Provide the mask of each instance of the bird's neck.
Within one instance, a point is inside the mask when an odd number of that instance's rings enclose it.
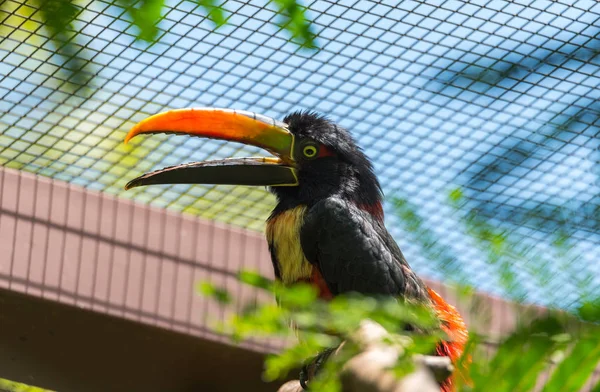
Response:
[[[379,220],[383,222],[382,196],[380,186],[376,177],[370,169],[360,170],[347,166],[338,165],[327,171],[300,176],[300,185],[296,187],[274,187],[270,189],[276,195],[278,203],[273,212],[272,216],[299,206],[305,206],[309,208],[320,201],[330,197],[339,197],[352,203],[361,209],[369,213]]]
[[[287,197],[278,198],[278,203],[271,213],[270,219],[277,216],[282,213],[296,209],[300,207],[307,207],[309,208],[317,202],[331,196],[341,196],[334,193],[314,200],[305,200],[301,198]],[[343,197],[343,199],[348,200],[362,210],[367,212],[382,223],[384,219],[384,214],[382,202],[379,200],[366,200],[358,198],[351,198]]]

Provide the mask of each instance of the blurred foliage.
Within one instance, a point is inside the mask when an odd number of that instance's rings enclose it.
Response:
[[[318,299],[316,289],[308,284],[299,284],[287,287],[252,272],[241,272],[238,278],[242,282],[278,297],[278,306],[272,303],[247,305],[244,310],[218,329],[238,342],[246,338],[261,336],[285,338],[289,336],[292,324],[299,339],[278,354],[269,356],[265,363],[264,379],[271,381],[285,377],[290,371],[298,369],[325,349],[337,346],[358,328],[361,320],[370,319],[382,325],[393,337],[384,343],[392,345],[397,344],[396,336],[403,335],[402,342],[410,342],[393,369],[399,377],[413,369],[411,358],[415,353],[429,355],[435,352],[435,343],[444,338],[434,315],[425,307],[391,298],[372,298],[356,294],[339,296],[328,302]],[[568,313],[549,312],[548,314],[520,324],[513,333],[503,339],[491,356],[487,338],[472,332],[465,353],[457,365],[457,369],[468,369],[463,378],[460,374],[455,378],[459,391],[489,391],[492,384],[494,392],[532,391],[541,376],[551,371],[544,391],[576,391],[582,388],[594,370],[600,357],[600,325],[582,323]],[[359,348],[347,344],[344,354],[331,357],[311,385],[313,391],[334,392],[340,390],[339,374],[344,363],[359,352]],[[202,292],[223,304],[230,304],[230,297],[221,290],[204,282]],[[594,391],[600,390],[599,382]],[[409,325],[417,328],[408,329]]]
[[[480,214],[519,226],[525,225],[550,234],[559,231],[570,234],[581,231],[600,233],[600,193],[588,201],[561,199],[560,195],[545,201],[528,200],[518,205],[493,200],[498,193],[494,186],[506,180],[514,186],[511,176],[525,177],[524,172],[534,169],[541,162],[557,162],[551,159],[561,150],[572,144],[580,147],[585,139],[589,139],[588,145],[592,152],[587,158],[596,165],[596,174],[600,173],[600,161],[596,152],[600,145],[598,126],[600,122],[600,105],[596,99],[579,100],[574,102],[574,95],[565,94],[544,110],[536,129],[531,126],[520,126],[517,132],[508,132],[476,161],[474,167],[479,166],[480,170],[474,170],[463,176],[466,194]],[[558,70],[578,70],[585,79],[589,76],[583,71],[582,64],[597,63],[600,55],[600,29],[595,28],[586,36],[574,35],[565,41],[556,37],[546,39],[530,53],[525,56],[518,51],[505,51],[492,62],[484,55],[461,68],[447,73],[447,78],[441,81],[439,92],[447,88],[458,88],[494,98],[493,88],[512,92],[513,98],[527,90],[533,85],[541,84],[539,79],[555,80],[554,72]]]
[[[390,332],[399,333],[407,329],[408,325],[433,331],[428,334],[404,332],[411,340],[404,353],[404,358],[408,358],[416,353],[432,352],[435,348],[435,342],[442,337],[441,332],[437,330],[437,321],[430,310],[416,304],[400,303],[394,298],[382,298],[378,299],[355,295],[339,296],[330,301],[318,300],[316,288],[308,284],[299,284],[288,287],[252,272],[240,272],[238,278],[241,282],[267,292],[276,297],[278,303],[254,304],[246,305],[240,314],[236,314],[229,322],[218,327],[220,331],[231,336],[237,342],[247,338],[261,336],[287,338],[290,334],[292,324],[299,338],[299,343],[290,346],[278,354],[269,356],[265,363],[264,379],[271,381],[284,377],[292,370],[297,369],[324,349],[338,346],[350,334],[356,330],[363,319],[370,319],[382,325]],[[359,352],[359,348],[347,345],[343,355],[331,357],[320,377],[312,385],[312,389],[325,392],[339,390],[339,381],[337,377],[344,362]],[[228,299],[223,301],[222,289],[214,287],[207,283],[203,283],[201,292],[224,304],[230,303]],[[410,361],[404,361],[400,357],[398,371],[410,365]]]
[[[499,392],[539,390],[538,382],[545,379],[543,391],[578,391],[583,388],[597,366],[600,355],[600,327],[596,325],[587,325],[575,323],[566,314],[552,313],[547,316],[519,326],[515,331],[503,339],[491,357],[486,354],[487,348],[483,337],[471,334],[469,344],[464,357],[469,356],[473,359],[469,366],[470,386],[458,377],[459,391],[488,391],[490,384],[494,386],[493,390]],[[597,381],[594,391],[600,388],[600,383]]]
[[[548,266],[558,262],[562,270],[567,273],[578,289],[571,305],[580,306],[585,303],[585,309],[592,309],[590,299],[595,295],[588,290],[593,279],[592,273],[574,269],[580,256],[574,249],[574,241],[566,232],[558,231],[549,236],[550,248],[539,249],[522,241],[522,236],[516,231],[506,229],[494,224],[485,214],[481,214],[479,210],[470,208],[470,202],[460,187],[449,192],[448,203],[453,209],[461,224],[457,229],[462,231],[479,252],[484,262],[495,267],[497,272],[497,280],[504,295],[514,301],[523,302],[527,300],[527,289],[523,283],[525,279],[532,279],[526,284],[535,284],[537,289],[545,293],[547,299],[553,300],[555,296],[551,294],[554,289],[552,272]],[[420,215],[416,206],[403,197],[396,196],[392,201],[396,213],[400,218],[399,222],[410,236],[411,242],[418,244],[429,261],[436,264],[437,269],[444,274],[445,280],[459,285],[468,292],[476,278],[462,262],[450,245],[445,245],[443,240],[428,226],[425,217]],[[565,307],[565,303],[551,303],[550,306]]]
[[[302,47],[312,49],[316,49],[315,34],[312,29],[311,24],[306,15],[305,8],[299,4],[296,0],[274,0],[273,3],[276,7],[277,11],[280,16],[279,20],[277,23],[282,29],[286,30],[291,34],[292,40]]]
[[[54,178],[144,202],[153,202],[155,206],[164,207],[257,230],[264,228],[263,218],[270,210],[268,203],[256,203],[273,196],[262,188],[235,187],[225,190],[199,186],[192,192],[165,191],[157,192],[140,189],[122,193],[122,188],[133,167],[137,173],[151,171],[157,160],[163,159],[173,152],[174,146],[158,138],[135,139],[127,146],[122,143],[126,131],[139,119],[139,110],[134,112],[124,106],[115,111],[115,105],[130,97],[120,92],[111,97],[109,88],[98,89],[93,85],[94,75],[102,75],[102,65],[89,61],[96,53],[89,41],[94,38],[86,28],[95,27],[89,18],[103,10],[99,15],[109,14],[116,19],[107,28],[126,32],[122,39],[134,34],[136,43],[127,45],[143,47],[159,42],[166,32],[161,29],[161,18],[168,10],[166,2],[153,0],[118,0],[110,4],[110,12],[106,11],[107,3],[93,0],[86,2],[63,0],[0,1],[0,35],[24,43],[29,50],[28,61],[38,67],[44,77],[42,94],[50,88],[49,95],[40,103],[41,113],[47,112],[42,121],[31,122],[25,127],[11,126],[0,134],[1,157],[0,165]],[[271,31],[276,35],[286,34],[301,47],[314,47],[312,26],[306,15],[306,9],[294,1],[262,2],[263,7],[280,15],[272,19]],[[228,22],[227,2],[212,0],[197,0],[197,9],[184,9],[188,13],[204,14],[217,30]],[[148,102],[145,111],[159,106]],[[143,159],[152,154],[153,159]]]
[[[470,282],[469,276],[463,268],[456,254],[449,246],[443,245],[438,235],[431,229],[427,226],[426,219],[418,212],[418,208],[406,198],[402,197],[393,197],[392,202],[395,212],[400,219],[400,223],[403,227],[411,236],[412,241],[420,245],[425,257],[435,263],[438,270],[450,279],[456,283],[468,286]]]
[[[584,320],[590,322],[600,323],[600,298],[594,298],[588,295],[581,304],[576,310],[576,314]]]
[[[83,11],[83,6],[90,8],[89,2],[85,4],[74,0],[28,0],[25,5],[15,10],[9,2],[0,2],[0,11],[13,15],[10,19],[17,19],[0,25],[0,30],[6,37],[14,29],[13,24],[21,20],[37,26],[31,26],[33,32],[41,26],[47,30],[48,37],[54,45],[58,54],[62,57],[63,63],[60,68],[65,80],[61,87],[72,93],[89,94],[88,87],[93,81],[94,72],[85,68],[89,62],[83,50],[85,45],[78,43],[78,36],[80,23],[76,23],[78,15]],[[125,18],[130,21],[137,41],[151,45],[159,41],[161,36],[160,23],[166,8],[165,0],[118,0],[114,3],[123,9]],[[279,16],[275,23],[278,28],[288,33],[291,41],[303,48],[316,49],[315,36],[312,25],[306,14],[306,8],[296,0],[275,0],[265,2],[264,6],[273,9]],[[197,5],[217,29],[228,22],[227,2],[220,0],[196,0]]]
[[[86,63],[84,59],[78,56],[78,50],[74,43],[76,36],[73,26],[73,21],[81,9],[70,0],[31,0],[31,6],[39,10],[40,18],[42,22],[48,30],[50,38],[65,61],[60,70],[70,82],[78,85],[85,86],[89,80],[89,76],[82,72]]]
[[[52,392],[48,390],[12,381],[0,378],[0,392]]]
[[[40,122],[25,130],[12,126],[0,134],[0,145],[2,149],[0,165],[15,169],[32,171],[38,174],[70,181],[92,181],[103,184],[113,184],[125,175],[131,167],[138,167],[142,170],[150,170],[153,163],[141,159],[159,147],[160,140],[147,140],[142,147],[134,140],[133,148],[123,145],[122,141],[129,124],[109,115],[105,111],[89,109],[97,107],[97,102],[88,99],[90,74],[81,71],[85,61],[80,57],[82,46],[76,45],[77,37],[74,20],[83,10],[76,2],[61,0],[32,0],[22,4],[10,1],[0,2],[0,9],[4,18],[0,26],[0,35],[23,41],[33,48],[41,48],[44,44],[42,35],[53,41],[61,56],[53,56],[54,63],[42,65],[48,74],[58,71],[51,79],[58,84],[56,89],[40,106],[53,112],[46,117],[48,123]],[[38,64],[44,61],[48,53],[45,49],[32,51],[30,58]],[[65,107],[79,108],[71,112],[78,120],[65,116]],[[114,187],[105,190],[112,193],[121,192],[121,187]],[[33,33],[44,29],[47,33],[43,35]],[[69,91],[58,91],[62,88]]]

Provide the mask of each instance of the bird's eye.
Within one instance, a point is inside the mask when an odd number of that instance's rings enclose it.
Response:
[[[303,148],[303,153],[305,157],[310,158],[314,158],[317,154],[318,151],[316,146],[312,145],[308,145]]]

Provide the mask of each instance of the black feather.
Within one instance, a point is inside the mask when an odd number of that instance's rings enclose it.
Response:
[[[319,267],[322,275],[333,295],[354,291],[369,295],[389,295],[420,300],[424,302],[429,301],[426,286],[409,267],[403,255],[393,239],[381,222],[370,214],[358,208],[352,203],[337,197],[331,197],[316,203],[306,214],[300,236],[302,249],[308,261]]]

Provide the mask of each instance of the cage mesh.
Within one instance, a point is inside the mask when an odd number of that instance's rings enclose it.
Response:
[[[506,233],[530,257],[509,259],[529,301],[567,306],[578,300],[574,293],[583,286],[592,292],[600,287],[599,247],[600,220],[598,132],[600,68],[599,5],[596,1],[461,1],[343,2],[317,1],[305,2],[317,36],[318,51],[298,48],[274,22],[278,16],[269,3],[228,1],[223,5],[230,15],[226,25],[216,30],[196,3],[188,1],[167,1],[157,43],[149,45],[139,41],[124,9],[112,1],[81,1],[73,25],[77,32],[69,43],[73,57],[66,56],[42,24],[40,13],[31,2],[4,0],[0,13],[0,164],[151,204],[261,231],[275,200],[265,189],[244,187],[189,185],[145,187],[123,192],[125,182],[151,169],[191,161],[257,154],[259,150],[235,144],[176,136],[139,137],[126,147],[121,141],[133,124],[147,116],[172,108],[206,106],[245,109],[280,119],[295,109],[317,110],[351,131],[373,162],[386,194],[387,223],[413,267],[426,277],[451,279],[431,252],[431,243],[421,244],[397,212],[398,199],[414,205],[426,228],[436,239],[436,246],[455,255],[456,270],[482,290],[507,295],[500,282],[502,264],[490,263],[463,222],[468,210]],[[75,57],[83,62],[87,86],[79,86],[69,72]],[[459,213],[450,204],[448,194],[459,188],[467,200]],[[565,236],[571,239],[569,254],[565,255],[553,245]],[[534,277],[535,260],[544,260],[545,275]]]

